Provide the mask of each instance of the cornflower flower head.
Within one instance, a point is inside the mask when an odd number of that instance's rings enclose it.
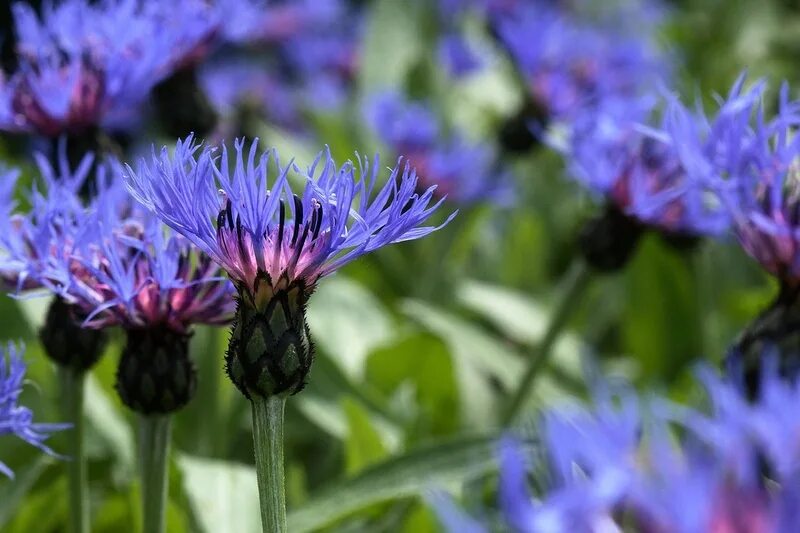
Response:
[[[274,63],[273,70],[285,85],[293,87],[303,106],[316,111],[337,110],[345,99],[354,79],[359,63],[358,42],[362,33],[363,17],[358,10],[348,8],[341,0],[287,2],[264,0],[225,0],[219,4],[223,12],[236,12],[235,16],[226,18],[227,39],[235,43],[269,48]],[[342,24],[341,20],[348,20],[347,24]]]
[[[383,187],[376,187],[379,162],[364,159],[338,167],[325,150],[305,172],[295,165],[281,166],[274,151],[259,152],[256,140],[247,148],[243,139],[235,143],[233,158],[225,146],[218,157],[216,149],[197,145],[191,137],[178,143],[172,156],[165,148],[140,161],[135,169],[128,167],[128,186],[136,199],[217,262],[226,271],[238,290],[238,311],[227,357],[229,375],[243,394],[265,396],[297,392],[302,387],[310,366],[313,352],[305,320],[305,306],[318,281],[358,257],[392,243],[421,238],[438,228],[422,225],[442,203],[433,201],[434,187],[418,194],[416,173],[406,164],[394,167]],[[297,174],[303,192],[291,186],[289,174]]]
[[[95,4],[85,0],[64,0],[58,4],[46,3],[41,21],[29,5],[18,1],[13,7],[18,38],[19,70],[0,81],[0,127],[6,131],[34,133],[55,138],[62,133],[77,134],[99,127],[110,129],[125,129],[135,124],[141,107],[153,86],[204,50],[213,39],[219,22],[211,9],[199,0],[180,0],[181,17],[174,17],[175,5],[138,0],[104,0]]]
[[[62,267],[71,278],[67,299],[85,318],[81,326],[98,330],[120,325],[125,331],[127,339],[117,372],[117,390],[123,402],[133,410],[146,415],[170,413],[183,407],[191,398],[196,386],[196,373],[189,356],[188,345],[193,326],[199,324],[228,324],[234,313],[233,286],[222,274],[218,266],[207,256],[198,252],[185,238],[164,227],[153,214],[136,209],[130,198],[125,210],[115,206],[95,211],[85,233],[78,240],[75,252]]]
[[[236,122],[238,114],[254,111],[268,121],[290,130],[299,130],[302,122],[296,94],[291,86],[271,72],[268,65],[243,60],[237,61],[217,62],[204,66],[199,73],[200,84],[212,104],[223,118],[223,122]]]
[[[18,348],[12,343],[8,343],[0,355],[0,437],[7,435],[13,435],[48,454],[55,455],[45,442],[53,432],[69,428],[69,424],[38,423],[33,421],[33,412],[28,408],[18,403],[24,386],[27,366],[22,358],[24,351],[24,344]],[[0,460],[0,472],[13,479],[13,472]]]
[[[345,7],[340,0],[305,0],[293,2],[266,0],[222,0],[217,4],[225,22],[222,29],[225,39],[231,42],[241,44],[266,43],[280,43],[307,32],[311,32],[318,28],[332,25],[341,20]]]
[[[749,92],[759,97],[743,103],[740,95],[744,81],[743,76],[736,83],[728,96],[720,102],[723,110],[730,109],[729,118],[719,126],[709,128],[703,120],[693,120],[684,107],[677,103],[673,104],[674,125],[670,133],[676,145],[680,144],[685,160],[691,162],[693,174],[700,180],[710,183],[719,194],[732,218],[734,231],[744,250],[785,286],[795,288],[800,286],[800,240],[796,234],[800,224],[800,189],[798,185],[798,156],[800,152],[800,140],[795,131],[800,121],[800,102],[790,101],[787,84],[781,89],[778,112],[770,119],[761,99],[765,86],[763,82],[756,83]],[[704,136],[713,136],[717,141],[704,151],[701,143]]]
[[[694,179],[687,171],[680,154],[680,149],[656,128],[670,127],[669,117],[656,127],[646,126],[648,122],[652,123],[653,104],[646,100],[622,100],[614,98],[576,112],[569,126],[568,141],[562,150],[566,157],[570,174],[590,191],[603,198],[616,209],[645,226],[666,234],[690,236],[719,235],[729,227],[729,217],[716,195],[702,181]]]
[[[105,335],[80,327],[83,317],[77,308],[68,302],[71,276],[65,265],[70,265],[76,249],[76,243],[89,222],[88,213],[99,203],[108,202],[125,193],[124,187],[110,179],[117,164],[111,159],[93,166],[93,154],[86,154],[75,170],[71,169],[67,161],[66,145],[61,143],[56,165],[52,165],[40,154],[36,156],[38,179],[26,197],[31,208],[25,212],[19,209],[14,196],[17,180],[11,179],[3,183],[1,198],[3,216],[0,222],[0,272],[8,290],[18,297],[26,297],[32,293],[55,294],[40,335],[48,356],[59,364],[83,371],[94,364],[101,355],[105,342]],[[86,188],[88,178],[93,178],[98,197],[87,205],[81,197],[81,191]]]
[[[569,117],[575,110],[613,95],[623,98],[639,95],[661,77],[667,69],[665,63],[647,37],[638,33],[591,23],[565,12],[548,2],[536,2],[535,5],[514,6],[508,9],[494,8],[493,23],[503,45],[507,49],[524,80],[534,102],[552,117]]]
[[[430,106],[423,102],[407,100],[397,92],[385,92],[376,95],[368,105],[365,114],[371,127],[390,148],[407,158],[416,169],[422,187],[436,185],[437,195],[448,197],[450,201],[466,205],[488,199],[499,204],[509,203],[511,199],[510,176],[494,167],[495,153],[490,147],[469,142],[457,132],[445,137],[443,128]]]
[[[655,396],[643,403],[629,394],[599,396],[595,406],[582,409],[555,409],[543,415],[539,431],[541,452],[526,456],[518,440],[507,438],[500,443],[499,515],[501,523],[513,531],[558,533],[572,531],[619,531],[689,533],[700,531],[749,531],[763,533],[787,533],[795,529],[798,518],[798,446],[794,445],[800,426],[800,389],[798,381],[781,378],[775,363],[763,367],[761,392],[750,398],[739,377],[724,379],[708,369],[701,369],[699,382],[710,401],[710,407],[698,409],[679,405]],[[445,524],[469,524],[475,532],[489,530],[448,502],[435,504]]]

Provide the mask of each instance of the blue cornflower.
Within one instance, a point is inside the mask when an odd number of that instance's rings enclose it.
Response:
[[[135,169],[128,167],[128,186],[137,200],[217,262],[226,271],[238,289],[236,319],[226,358],[229,376],[244,395],[264,397],[296,393],[303,387],[314,355],[305,316],[305,307],[319,279],[361,256],[389,244],[420,238],[438,229],[422,225],[438,208],[443,201],[433,202],[434,187],[419,193],[416,174],[408,165],[395,167],[382,187],[376,187],[379,161],[359,160],[358,167],[349,161],[337,168],[328,151],[321,153],[305,172],[294,165],[281,166],[274,151],[259,153],[256,140],[246,149],[244,140],[237,141],[233,158],[225,146],[219,158],[215,149],[199,145],[190,137],[178,143],[172,156],[166,147],[139,162]],[[296,194],[289,181],[296,174],[303,189]]]
[[[511,531],[556,533],[576,531],[624,531],[692,533],[702,531],[748,531],[770,533],[788,533],[797,529],[800,446],[795,445],[800,431],[800,381],[783,379],[774,364],[763,367],[760,392],[750,400],[739,379],[724,379],[706,368],[700,370],[700,382],[712,403],[708,409],[693,409],[657,397],[643,403],[628,393],[618,395],[601,394],[594,407],[551,410],[543,416],[539,431],[542,452],[526,458],[516,440],[506,438],[500,445],[499,509],[502,521]],[[436,503],[445,524],[469,524],[478,532],[480,527],[449,504]]]
[[[226,21],[223,29],[226,39],[237,44],[266,46],[274,63],[272,67],[276,76],[286,85],[294,88],[303,106],[317,110],[337,109],[344,100],[355,76],[359,61],[358,44],[362,33],[363,19],[360,12],[349,8],[340,0],[281,2],[266,0],[224,0],[218,4]]]
[[[341,23],[346,8],[341,0],[305,0],[290,2],[267,0],[220,0],[217,4],[224,21],[222,28],[225,39],[231,42],[243,44],[282,42],[305,33],[313,32],[321,27],[328,27]]]
[[[13,435],[49,454],[54,455],[53,451],[44,444],[52,432],[69,428],[70,424],[33,423],[33,414],[30,409],[19,404],[19,398],[22,392],[27,367],[22,358],[24,346],[17,348],[12,342],[8,344],[0,356],[0,436]],[[0,460],[0,472],[13,479],[13,472]]]
[[[29,5],[15,2],[13,9],[18,37],[17,48],[20,60],[19,70],[0,82],[0,128],[9,131],[34,133],[53,137],[63,133],[78,133],[97,126],[114,129],[126,128],[136,123],[143,103],[153,86],[206,50],[213,42],[219,23],[218,13],[200,0],[180,0],[179,4],[141,0],[105,0],[95,4],[85,0],[65,0],[55,5],[46,3],[41,21]]]
[[[366,110],[366,117],[372,128],[395,152],[406,157],[417,170],[422,187],[437,185],[437,194],[446,196],[452,201],[465,204],[488,200],[503,204],[510,201],[510,181],[508,175],[496,169],[494,152],[489,146],[469,142],[456,132],[446,137],[442,134],[442,127],[430,106],[423,102],[409,101],[397,92],[386,92],[375,96],[369,103]]]
[[[450,32],[440,38],[438,46],[438,56],[440,61],[447,69],[452,76],[461,77],[471,73],[480,68],[484,63],[475,48],[467,39],[455,32]]]
[[[569,117],[576,109],[612,96],[624,98],[638,96],[652,86],[667,69],[666,64],[647,36],[621,27],[609,27],[584,21],[548,2],[535,2],[534,5],[516,5],[509,9],[494,8],[493,22],[502,43],[509,52],[518,70],[528,85],[529,92],[534,101],[552,116]]]
[[[688,172],[680,148],[662,132],[672,127],[672,117],[669,112],[657,129],[645,125],[653,122],[653,102],[646,99],[614,99],[605,100],[596,106],[585,107],[575,113],[567,127],[566,140],[560,147],[555,141],[556,147],[564,153],[570,174],[592,192],[601,197],[622,212],[648,226],[670,234],[693,235],[719,235],[728,228],[729,216],[709,187]],[[723,112],[718,120],[726,120]]]
[[[270,122],[291,130],[300,130],[302,122],[295,88],[274,74],[266,64],[243,60],[214,62],[203,67],[199,74],[200,85],[222,118],[223,123],[235,121],[237,112],[243,110],[250,112],[254,110]]]
[[[90,153],[85,155],[75,168],[71,169],[67,159],[66,146],[63,142],[59,148],[57,165],[53,166],[41,153],[35,155],[39,179],[27,196],[31,208],[26,211],[19,210],[14,194],[20,172],[13,170],[7,171],[0,189],[0,209],[3,215],[0,221],[0,273],[8,288],[18,293],[24,290],[43,288],[60,295],[69,284],[69,279],[61,267],[72,255],[77,237],[88,224],[87,213],[91,207],[112,197],[119,197],[126,190],[118,185],[113,185],[110,177],[118,163],[108,160],[94,165],[94,156]],[[86,205],[79,194],[91,176],[94,180],[94,186],[100,197]]]
[[[70,280],[63,295],[68,302],[80,309],[85,317],[84,326],[98,329],[119,325],[127,329],[162,327],[186,335],[194,324],[228,324],[233,316],[233,286],[220,275],[219,269],[208,256],[198,253],[186,239],[163,227],[159,220],[149,213],[139,213],[134,217],[94,213],[85,233],[80,236],[72,255],[63,267]]]
[[[198,145],[191,136],[177,144],[173,157],[164,147],[149,160],[141,159],[136,169],[128,167],[129,186],[135,198],[155,213],[168,225],[184,235],[223,267],[238,286],[246,292],[256,291],[258,277],[265,275],[275,287],[295,284],[301,280],[309,289],[321,278],[360,256],[389,244],[423,237],[438,228],[421,226],[442,202],[431,203],[435,186],[418,195],[416,174],[408,165],[395,167],[384,186],[375,191],[379,165],[377,158],[371,163],[364,158],[356,168],[350,161],[338,168],[327,152],[323,152],[304,173],[292,165],[281,167],[273,150],[258,154],[257,140],[246,149],[244,139],[235,143],[235,155],[232,162],[224,145],[219,159],[215,149]],[[303,193],[295,194],[289,182],[289,173],[295,171],[304,179]],[[273,160],[278,173],[269,184],[268,177]]]
[[[671,105],[672,118],[668,132],[692,176],[715,190],[733,220],[733,228],[743,248],[767,270],[787,286],[796,287],[800,278],[800,238],[797,233],[800,226],[800,191],[797,184],[797,161],[800,154],[800,140],[795,132],[800,120],[800,102],[790,100],[788,86],[784,85],[780,95],[778,112],[772,117],[767,114],[761,99],[766,85],[759,81],[748,91],[743,91],[744,77],[740,77],[726,98],[722,99],[719,114],[725,119],[710,123],[703,115],[694,115],[677,101]]]

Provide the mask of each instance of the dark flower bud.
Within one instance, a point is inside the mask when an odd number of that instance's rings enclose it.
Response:
[[[663,230],[658,230],[658,233],[662,241],[677,251],[689,253],[694,251],[699,246],[703,239],[699,235],[683,232],[671,232]]]
[[[280,282],[274,287],[268,274],[258,273],[253,291],[240,290],[236,315],[226,359],[226,367],[231,380],[248,399],[253,395],[264,397],[290,395],[299,392],[304,386],[313,358],[313,346],[306,321],[306,304],[312,292],[301,279],[289,284]]]
[[[47,312],[44,326],[40,330],[39,337],[47,356],[59,365],[78,371],[85,371],[92,367],[99,359],[103,352],[107,342],[107,334],[102,330],[80,327],[83,320],[80,311],[60,298],[54,298]]]
[[[743,374],[748,395],[753,398],[757,397],[760,379],[762,373],[765,354],[774,354],[778,359],[778,370],[781,377],[795,379],[800,376],[800,288],[783,285],[776,299],[749,324],[739,337],[729,353],[727,364]]]
[[[193,132],[201,138],[210,133],[216,125],[218,117],[211,104],[199,85],[195,68],[190,65],[177,71],[171,76],[153,88],[155,107],[164,130],[170,137],[182,137]]]
[[[581,252],[589,265],[594,269],[600,272],[613,272],[622,269],[630,258],[636,247],[644,228],[638,221],[624,213],[612,204],[608,204],[604,212],[599,216],[588,221],[582,229],[579,238]]]
[[[178,410],[187,404],[196,391],[196,371],[188,353],[189,335],[163,326],[127,330],[127,342],[122,354],[117,373],[116,389],[123,403],[134,411],[146,415],[167,414]]]
[[[507,152],[513,154],[525,153],[537,147],[540,143],[539,137],[532,130],[532,126],[536,125],[544,131],[548,118],[546,110],[529,99],[519,110],[505,120],[500,126],[498,135],[500,146]]]

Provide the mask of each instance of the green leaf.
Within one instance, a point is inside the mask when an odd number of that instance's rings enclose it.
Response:
[[[488,378],[493,377],[507,390],[513,389],[523,372],[523,360],[500,341],[481,329],[476,325],[417,300],[407,300],[401,306],[405,313],[445,341],[454,357],[456,372],[459,384],[464,422],[472,427],[489,427],[492,423],[497,406],[493,385]]]
[[[176,459],[183,474],[184,491],[201,530],[208,533],[227,531],[234,531],[238,533],[261,533],[260,510],[256,474],[254,468],[240,464],[185,455],[181,455]]]
[[[310,302],[308,312],[308,321],[313,337],[318,344],[340,367],[350,378],[362,378],[365,359],[371,350],[389,340],[392,334],[392,323],[386,310],[374,296],[360,285],[342,276],[338,276],[322,282]]]
[[[496,436],[471,436],[419,448],[366,469],[358,475],[335,484],[320,492],[303,505],[289,513],[289,530],[295,533],[317,530],[368,506],[395,499],[419,495],[432,488],[462,482],[491,470],[494,466],[494,448]]]
[[[132,430],[122,413],[104,391],[93,375],[89,374],[86,381],[85,396],[85,404],[86,416],[91,426],[93,432],[100,436],[107,448],[113,452],[117,460],[114,464],[120,476],[129,476],[135,469],[135,459]]]
[[[440,339],[426,332],[416,332],[389,346],[378,348],[369,358],[367,364],[367,381],[378,388],[387,396],[394,394],[398,396],[405,391],[404,387],[410,388],[411,405],[405,407],[405,411],[416,415],[416,422],[422,434],[450,434],[459,427],[459,417],[454,415],[458,410],[458,392],[454,374],[454,365],[446,346]]]
[[[533,346],[539,342],[545,333],[550,317],[546,308],[525,294],[500,286],[474,281],[466,281],[458,288],[457,295],[458,300],[471,310],[478,313],[500,331],[514,341]],[[583,344],[577,336],[564,332],[559,337],[554,347],[554,352],[551,361],[563,371],[578,379],[582,377],[580,360]]]
[[[349,398],[344,398],[342,402],[344,411],[347,418],[349,430],[345,444],[346,474],[352,475],[362,470],[366,467],[383,459],[389,454],[379,433],[373,426],[368,413],[357,403]]]
[[[410,2],[402,2],[395,0],[379,0],[373,4],[371,15],[368,19],[366,34],[363,43],[359,80],[362,91],[368,93],[383,88],[399,87],[403,82],[408,72],[423,52],[416,11]]]
[[[638,359],[647,379],[674,379],[697,357],[702,355],[702,321],[698,311],[696,282],[689,267],[687,257],[671,250],[652,236],[644,241],[634,260],[628,269],[626,279],[626,305],[623,323],[625,348]]]
[[[31,489],[46,469],[54,462],[52,458],[42,454],[32,463],[21,469],[16,469],[14,480],[6,480],[0,481],[0,531],[16,511]]]

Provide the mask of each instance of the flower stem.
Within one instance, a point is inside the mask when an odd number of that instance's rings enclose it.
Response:
[[[284,413],[285,399],[274,396],[263,398],[254,396],[252,400],[253,429],[256,467],[259,491],[263,533],[283,533],[287,531],[285,496],[283,434]]]
[[[83,440],[84,426],[83,408],[84,402],[84,389],[86,372],[65,366],[57,365],[61,387],[61,399],[64,412],[64,421],[73,425],[65,434],[68,440],[66,452],[71,459],[67,462],[70,512],[69,523],[71,533],[89,533],[89,518],[87,480],[87,466]]]
[[[143,531],[150,533],[163,533],[165,529],[165,512],[168,482],[168,462],[172,415],[155,415],[151,416],[141,415],[139,419],[139,449],[143,520]]]
[[[546,331],[541,341],[533,350],[529,358],[526,370],[503,416],[504,425],[512,424],[525,404],[538,374],[548,360],[553,347],[560,333],[566,325],[574,310],[581,299],[582,294],[587,287],[591,276],[591,270],[585,262],[581,260],[574,263],[567,276],[561,298],[551,317]]]

